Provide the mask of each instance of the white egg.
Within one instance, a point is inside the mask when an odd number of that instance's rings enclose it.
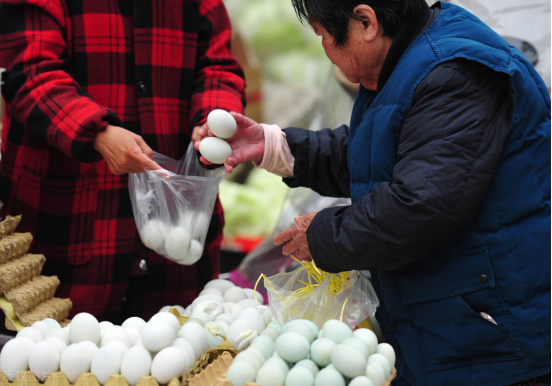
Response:
[[[236,303],[234,302],[224,302],[222,304],[225,313],[229,313],[235,318],[233,319],[237,319],[244,308]]]
[[[130,347],[134,346],[138,340],[139,339],[140,339],[141,334],[136,328],[130,327],[126,327],[128,328],[124,328],[128,335],[130,340],[131,345]]]
[[[143,329],[141,333],[141,342],[145,348],[152,352],[157,352],[171,345],[175,338],[176,338],[176,334],[173,327],[167,323],[163,321],[149,321]]]
[[[43,340],[48,335],[51,330],[51,329],[48,324],[42,321],[37,321],[32,324],[31,327],[34,328],[40,332],[43,337]]]
[[[247,299],[247,296],[245,292],[242,288],[238,287],[232,287],[234,288],[229,288],[224,294],[224,298],[226,302],[231,302],[238,303],[240,300]]]
[[[127,351],[122,360],[120,372],[123,375],[130,386],[135,386],[141,377],[150,375],[152,360],[151,356],[147,349],[140,347],[132,347]]]
[[[179,338],[176,338],[172,345],[172,347],[176,347],[185,351],[189,358],[191,358],[191,361],[195,363],[199,358],[200,357],[196,357],[196,355],[192,345],[186,339],[178,337]]]
[[[202,321],[203,322],[202,326],[212,321],[211,317],[205,312],[201,311],[196,311],[198,312],[192,312],[192,314],[190,317],[190,319],[198,319]]]
[[[235,318],[230,314],[225,314],[227,313],[223,314],[222,314],[216,317],[215,322],[223,322],[229,325],[231,325],[235,320]]]
[[[219,138],[213,137],[208,137],[203,139],[200,143],[199,150],[202,156],[208,161],[215,164],[222,164],[226,162],[227,158],[232,155],[232,150],[230,145],[224,140]]]
[[[364,374],[367,366],[367,360],[362,354],[362,353],[350,346],[343,344],[337,344],[333,349],[331,353],[331,362],[339,372],[348,377],[351,378]]]
[[[91,358],[95,355],[98,350],[99,349],[97,345],[89,341],[83,341],[79,343],[77,343],[84,347],[86,348],[86,349],[89,353]]]
[[[219,321],[216,321],[223,329],[226,336],[227,336],[229,328],[231,323],[227,323],[221,320],[217,320]]]
[[[319,333],[319,330],[316,324],[313,322],[309,320],[305,319],[299,319],[291,321],[285,324],[288,326],[292,325],[296,323],[301,323],[306,325],[310,328],[312,332],[314,337],[317,337]]]
[[[265,320],[265,325],[269,323],[272,319],[273,315],[272,312],[268,306],[264,305],[258,305],[254,307],[256,309],[262,314]]]
[[[227,333],[227,338],[234,348],[238,350],[242,350],[246,349],[249,345],[258,335],[258,334],[251,322],[247,320],[243,319],[238,319],[231,324],[229,329]]]
[[[60,355],[60,356],[67,347],[67,345],[62,339],[55,337],[49,337],[44,340],[54,346]]]
[[[106,346],[99,349],[93,357],[91,363],[90,368],[90,372],[94,374],[96,378],[100,385],[104,385],[107,381],[111,375],[120,373],[121,362],[121,358],[119,354],[115,348]]]
[[[190,240],[190,244],[187,255],[183,258],[180,262],[185,265],[192,265],[196,263],[200,259],[203,254],[203,245],[198,241],[194,239]]]
[[[131,317],[126,320],[122,323],[121,327],[125,328],[132,327],[141,332],[144,327],[147,323],[142,319],[138,317]]]
[[[191,304],[187,306],[183,314],[182,315],[187,317],[191,316],[192,310],[192,306]]]
[[[127,332],[123,327],[119,326],[113,326],[105,330],[101,338],[101,347],[106,346],[112,342],[116,341],[120,341],[124,343],[127,347],[127,348],[132,346],[130,339]]]
[[[206,324],[203,320],[197,318],[193,318],[189,317],[191,318],[187,320],[185,324],[189,324],[193,323],[197,324],[202,327]]]
[[[287,323],[283,328],[283,333],[290,332],[295,332],[300,334],[306,338],[309,342],[310,345],[314,340],[316,336],[315,334],[314,336],[312,329],[307,325],[303,323]]]
[[[264,364],[258,372],[256,376],[255,381],[261,386],[279,386],[284,384],[285,375],[280,368],[274,365],[268,365]]]
[[[374,385],[375,386],[380,386],[384,385],[384,372],[379,363],[376,363],[372,365],[368,365],[365,371],[365,376],[371,380]]]
[[[248,350],[246,350],[239,353],[238,353],[234,359],[234,363],[243,362],[247,363],[254,369],[254,373],[255,375],[262,366],[264,364],[258,356],[258,355]]]
[[[203,296],[199,296],[192,302],[191,306],[191,310],[192,309],[198,304],[204,301],[214,301],[224,305],[225,299],[216,295],[201,295]]]
[[[170,313],[157,313],[150,318],[149,323],[157,321],[161,321],[165,322],[171,326],[174,330],[176,335],[177,334],[181,327],[178,319],[174,314]]]
[[[231,281],[223,279],[213,279],[206,284],[204,288],[205,289],[213,288],[218,289],[223,295],[226,290],[236,286]]]
[[[207,295],[211,294],[212,295],[216,295],[221,297],[223,296],[222,292],[218,289],[214,288],[204,288],[199,294],[199,296],[203,295]]]
[[[114,324],[108,321],[103,321],[99,323],[100,328],[102,336],[105,331],[106,331],[110,328],[114,326]]]
[[[259,304],[264,304],[264,300],[263,295],[259,292],[249,288],[245,288],[243,289],[246,294],[247,298],[251,299],[255,299],[255,294],[256,296],[256,300],[257,300]]]
[[[220,315],[224,314],[224,308],[220,303],[212,301],[205,301],[196,305],[192,312],[192,316],[193,315],[199,312],[204,312],[209,316],[210,320],[214,320]]]
[[[159,384],[168,384],[173,377],[180,377],[191,365],[191,358],[189,358],[184,351],[175,347],[167,347],[160,351],[153,360],[151,367],[151,375],[156,379]]]
[[[373,382],[367,377],[365,376],[358,376],[351,380],[348,385],[351,386],[374,386]]]
[[[310,356],[313,361],[321,367],[327,366],[331,361],[330,355],[333,349],[336,345],[334,341],[330,339],[326,338],[320,338],[313,342],[310,348]]]
[[[141,239],[145,246],[151,249],[156,250],[162,247],[169,231],[169,229],[165,223],[158,219],[151,219],[144,224],[140,232]]]
[[[35,343],[33,340],[27,337],[23,336],[19,337],[14,338],[23,341],[29,349],[33,347]]]
[[[165,250],[169,258],[177,261],[186,258],[190,244],[191,236],[190,232],[184,228],[180,227],[172,227],[168,233],[165,242]]]
[[[237,304],[245,308],[254,308],[259,305],[260,305],[260,303],[253,299],[246,298],[248,299],[243,299],[237,302]]]
[[[47,336],[47,338],[54,337],[58,338],[64,341],[65,344],[68,345],[70,344],[69,335],[69,331],[68,329],[60,328],[52,328]]]
[[[273,340],[269,337],[260,335],[252,341],[252,345],[257,342],[261,342],[265,344],[269,350],[270,352],[270,356],[272,356],[274,354],[275,350],[275,344]]]
[[[252,353],[257,356],[262,367],[266,361],[265,357],[261,351],[257,348],[249,346],[245,351]]]
[[[260,351],[265,359],[266,360],[270,358],[273,354],[275,349],[274,347],[271,350],[271,347],[264,342],[258,340],[259,336],[251,343],[249,347],[250,348],[255,348]],[[274,346],[273,342],[272,346]]]
[[[275,349],[279,356],[286,361],[294,363],[306,358],[309,353],[310,347],[309,341],[302,335],[298,333],[294,332],[288,332],[280,335],[276,340],[275,345]]]
[[[319,371],[318,367],[316,363],[309,359],[303,359],[295,364],[295,366],[301,366],[307,368],[312,373],[314,377],[316,377]]]
[[[116,340],[118,341],[113,341],[105,346],[106,347],[111,347],[115,349],[119,354],[121,358],[121,360],[129,349],[129,348],[126,344],[121,341],[120,341]]]
[[[60,354],[54,345],[46,341],[42,341],[37,343],[30,349],[28,357],[28,364],[29,368],[37,377],[39,381],[45,381],[48,377],[50,373],[58,371],[60,363]]]
[[[337,344],[343,343],[347,339],[353,337],[353,333],[350,327],[346,324],[340,321],[334,319],[330,319],[324,323],[323,328],[323,332],[322,336],[333,340]]]
[[[390,344],[386,343],[382,343],[377,346],[377,353],[380,354],[384,355],[387,359],[390,365],[391,369],[393,369],[395,365],[396,356],[395,352],[393,348]]]
[[[92,315],[88,313],[78,313],[72,320],[70,326],[69,333],[69,337],[70,343],[77,343],[88,340],[92,342],[97,345],[100,341],[101,337],[101,331],[98,320]]]
[[[165,312],[169,312],[171,307],[173,306],[165,305],[167,306],[164,306],[160,309],[158,313]]]
[[[276,340],[281,334],[277,329],[273,328],[267,328],[263,330],[260,335],[262,336],[266,336],[273,340],[275,342]]]
[[[367,360],[369,356],[369,352],[367,347],[365,343],[361,340],[357,338],[353,337],[354,338],[349,338],[344,341],[343,344],[348,345],[356,349],[363,354],[363,355]]]
[[[391,373],[392,368],[390,367],[390,363],[384,355],[376,353],[377,354],[372,354],[368,359],[368,364],[379,363],[383,369],[384,371],[384,379],[388,379]]]
[[[226,333],[221,325],[215,322],[209,322],[203,327],[206,333],[207,340],[207,344],[209,349],[214,349],[218,347],[226,338]]]
[[[54,319],[50,318],[46,318],[41,321],[45,323],[50,327],[51,331],[53,329],[60,329],[61,327],[60,323]]]
[[[36,343],[43,340],[44,338],[40,332],[36,329],[32,327],[25,327],[19,331],[16,336],[17,337],[23,337],[23,336],[27,337],[31,339]]]
[[[269,365],[273,365],[279,368],[280,368],[285,377],[289,371],[289,367],[287,363],[282,359],[278,357],[272,357],[268,359],[267,359],[264,365],[263,366]]]
[[[217,137],[225,139],[232,137],[235,133],[237,129],[237,124],[235,120],[231,114],[226,111],[220,109],[216,109],[211,111],[208,115],[207,119],[207,123],[212,133]]]
[[[2,370],[10,382],[13,382],[19,373],[19,372],[28,370],[28,359],[30,350],[22,339],[11,339],[3,347],[0,353],[0,370]],[[37,334],[39,334],[37,330],[35,330]]]
[[[291,369],[286,376],[285,383],[286,386],[314,386],[314,377],[310,371],[307,368],[300,366]]]
[[[370,355],[376,353],[378,344],[378,340],[375,333],[369,329],[365,328],[361,328],[354,331],[353,334],[354,337],[363,341],[367,346]]]
[[[227,379],[231,382],[232,386],[244,386],[248,382],[253,382],[255,379],[255,371],[252,366],[248,363],[244,361],[235,362],[235,360],[228,370],[226,375]]]
[[[330,368],[323,368],[318,374],[315,379],[314,386],[345,386],[345,380],[341,374],[337,370]]]
[[[207,351],[207,338],[206,333],[202,327],[196,324],[192,323],[187,323],[179,329],[178,337],[182,338],[188,341],[192,346],[194,350],[195,357],[199,359],[203,353]]]
[[[260,312],[254,308],[245,308],[240,314],[238,319],[244,319],[249,321],[257,332],[258,333],[263,331],[266,325],[264,320],[264,316]]]
[[[90,366],[93,355],[91,355],[88,349],[82,343],[73,344],[67,347],[62,354],[60,360],[60,371],[64,373],[71,384],[75,384],[81,373],[85,373],[90,371]]]

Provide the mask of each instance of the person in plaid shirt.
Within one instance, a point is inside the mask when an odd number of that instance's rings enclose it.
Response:
[[[218,276],[223,217],[220,201],[216,202],[202,258],[192,266],[177,265],[143,246],[137,234],[128,189],[128,174],[156,168],[151,149],[178,160],[183,156],[195,130],[203,124],[212,109],[242,112],[245,104],[243,71],[230,49],[231,26],[222,0],[0,0],[0,67],[5,67],[3,94],[6,104],[3,124],[0,169],[0,199],[4,204],[0,216],[24,214],[18,231],[30,232],[35,236],[30,252],[43,254],[48,258],[42,274],[59,276],[61,283],[56,296],[70,298],[74,304],[70,317],[80,312],[89,312],[101,320],[116,322],[133,314],[148,318],[165,305],[188,305],[206,282]],[[147,261],[147,274],[137,266]]]

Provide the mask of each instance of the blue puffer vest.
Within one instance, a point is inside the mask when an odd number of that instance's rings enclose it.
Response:
[[[550,229],[550,98],[544,82],[524,57],[472,14],[454,5],[442,3],[440,15],[407,49],[385,85],[367,108],[369,92],[362,88],[354,107],[349,135],[348,162],[351,174],[351,190],[353,202],[361,198],[383,181],[391,182],[402,124],[409,112],[416,87],[437,64],[456,58],[475,60],[510,76],[514,111],[511,128],[489,191],[471,225],[430,255],[427,260],[393,272],[379,270],[372,280],[382,304],[377,313],[385,338],[398,352],[396,385],[505,385],[550,372],[550,274],[551,270]],[[499,324],[484,320],[480,314],[483,310]]]

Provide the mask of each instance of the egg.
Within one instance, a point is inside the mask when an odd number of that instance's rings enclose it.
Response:
[[[291,369],[286,376],[285,381],[285,386],[314,386],[314,377],[310,371],[307,368],[300,366]]]
[[[149,321],[143,329],[141,333],[141,341],[144,347],[150,351],[157,352],[166,347],[170,346],[176,337],[176,334],[173,327],[167,323],[163,321]]]
[[[272,357],[275,351],[275,345],[274,340],[273,340],[269,337],[260,335],[252,341],[252,345],[256,342],[261,342],[265,344],[270,351]]]
[[[162,247],[169,231],[169,229],[166,224],[162,221],[158,219],[151,219],[146,222],[143,226],[140,232],[141,239],[145,246],[151,249],[156,250]]]
[[[232,386],[244,386],[248,382],[253,382],[255,379],[256,372],[250,364],[244,361],[239,362],[234,362],[229,368],[226,375],[227,379],[231,382]]]
[[[194,239],[191,239],[189,249],[186,257],[181,260],[180,262],[185,265],[192,265],[196,263],[201,257],[203,254],[203,245],[198,241]]]
[[[275,343],[276,339],[282,334],[279,331],[273,328],[267,328],[263,330],[260,335],[262,336],[266,336],[273,340]]]
[[[383,370],[379,364],[380,363],[375,363],[375,364],[367,366],[365,372],[365,376],[371,380],[374,385],[375,386],[383,386],[384,384],[384,374]]]
[[[318,367],[316,363],[309,359],[303,359],[295,364],[295,368],[297,366],[301,366],[306,368],[311,372],[314,377],[316,377],[319,371]]]
[[[372,354],[368,359],[368,364],[373,364],[374,362],[379,363],[384,371],[384,379],[388,379],[391,373],[392,368],[390,367],[390,363],[384,355],[376,353],[377,354]]]
[[[232,137],[235,133],[237,129],[237,124],[235,120],[231,114],[226,111],[220,109],[216,109],[211,111],[208,115],[207,119],[207,123],[211,132],[217,137],[225,139]]]
[[[351,380],[348,385],[351,386],[374,386],[374,384],[372,382],[368,377],[364,376],[358,376]]]
[[[192,311],[192,307],[191,304],[187,306],[183,314],[182,315],[187,317],[191,316]]]
[[[114,341],[104,346],[107,347],[112,347],[118,351],[122,361],[122,359],[128,350],[129,349],[127,345],[121,341]]]
[[[345,386],[345,380],[341,374],[337,370],[329,368],[324,368],[316,375],[314,386]]]
[[[353,337],[353,333],[350,327],[346,324],[340,321],[334,319],[330,319],[324,323],[323,328],[323,332],[322,336],[333,340],[337,344],[343,343],[347,339]]]
[[[191,304],[191,309],[195,308],[196,305],[204,301],[213,301],[217,302],[223,305],[225,301],[223,297],[220,297],[216,295],[201,295],[203,296],[198,296]]]
[[[249,288],[245,288],[243,289],[248,299],[255,299],[255,295],[256,295],[256,299],[260,304],[264,304],[264,300],[263,295],[259,292]]]
[[[275,349],[279,356],[286,361],[294,363],[306,358],[308,354],[310,349],[310,345],[308,340],[302,335],[298,333],[294,332],[287,332],[280,335],[276,340],[275,345]]]
[[[55,329],[61,329],[61,324],[60,326],[59,322],[54,319],[50,318],[46,318],[41,321],[45,323],[50,327],[50,330]]]
[[[245,350],[237,354],[235,358],[234,359],[234,363],[238,363],[238,362],[242,361],[251,365],[254,370],[254,374],[256,374],[260,368],[261,368],[264,363],[261,360],[258,355],[249,350]]]
[[[343,344],[350,346],[358,350],[358,351],[362,353],[365,358],[368,359],[369,355],[368,348],[365,343],[361,340],[357,338],[353,337],[354,338],[349,338],[344,341]]]
[[[234,348],[238,350],[242,350],[246,349],[249,345],[258,335],[258,334],[251,322],[247,320],[243,319],[238,319],[231,324],[227,334],[227,338]]]
[[[235,318],[233,319],[238,319],[240,315],[244,308],[236,303],[234,302],[223,302],[222,305],[225,311],[225,313],[229,313]]]
[[[207,351],[207,338],[206,333],[202,327],[196,324],[190,323],[186,323],[181,328],[178,333],[178,337],[183,338],[189,342],[192,346],[194,350],[195,357],[199,359],[203,353]]]
[[[44,340],[54,346],[60,355],[60,356],[67,347],[67,345],[62,339],[54,337],[49,337]]]
[[[331,361],[330,355],[333,349],[336,345],[334,341],[330,339],[326,338],[320,338],[313,342],[310,348],[310,357],[315,363],[321,367],[327,366]]]
[[[69,337],[70,343],[77,343],[88,340],[97,345],[100,341],[101,337],[101,331],[98,320],[92,315],[88,313],[78,313],[72,320],[70,326],[69,333]]]
[[[195,363],[200,358],[196,356],[196,355],[194,350],[191,344],[186,339],[182,338],[176,338],[172,345],[172,347],[176,347],[185,351],[187,355],[191,360],[191,361]]]
[[[178,319],[174,314],[170,313],[157,313],[150,318],[149,322],[160,321],[166,322],[168,324],[174,329],[175,333],[176,334],[177,334],[181,327]]]
[[[238,287],[234,287],[229,289],[224,293],[224,298],[226,302],[231,302],[238,303],[240,300],[247,299],[247,296],[245,292],[242,288]]]
[[[163,306],[158,312],[158,313],[165,312],[169,312],[171,307],[173,306],[165,305],[167,306]]]
[[[261,368],[256,375],[255,381],[261,386],[279,386],[284,384],[285,375],[280,368],[274,365],[268,365],[264,364]]]
[[[35,343],[33,340],[27,337],[23,336],[19,337],[14,338],[23,341],[29,349],[33,347]]]
[[[238,319],[244,319],[249,321],[257,332],[258,333],[263,331],[266,326],[264,320],[264,316],[257,310],[253,308],[245,308],[240,314]]]
[[[104,385],[112,374],[119,374],[120,370],[121,362],[121,358],[119,354],[115,348],[106,346],[99,349],[93,357],[91,363],[90,368],[90,372],[94,374],[96,378],[100,385]]]
[[[101,347],[106,346],[112,342],[116,341],[120,341],[124,343],[127,348],[132,346],[130,339],[127,332],[123,327],[119,326],[112,326],[106,330],[103,334],[101,338]]]
[[[51,330],[51,329],[48,324],[42,321],[37,321],[32,324],[31,327],[34,328],[40,332],[44,340],[46,337]]]
[[[202,156],[208,161],[214,164],[222,164],[226,162],[227,158],[232,155],[232,150],[230,145],[224,140],[219,138],[213,137],[207,137],[201,141],[199,146],[199,150]]]
[[[279,331],[280,332],[282,332],[283,328],[278,321],[274,320],[275,321],[271,321],[267,326],[267,328],[273,328]]]
[[[191,235],[189,231],[184,228],[180,227],[172,227],[169,231],[165,240],[165,250],[168,257],[174,260],[178,261],[185,258],[187,255],[191,239]]]
[[[128,328],[124,328],[128,335],[130,340],[131,346],[128,347],[130,347],[134,346],[140,337],[140,333],[136,328],[130,327],[126,327]]]
[[[235,320],[235,318],[230,314],[222,314],[218,316],[217,316],[215,320],[215,322],[223,322],[229,325],[231,325]]]
[[[200,292],[198,296],[211,294],[216,295],[221,297],[223,296],[222,292],[218,289],[214,288],[206,288]]]
[[[242,299],[236,303],[244,308],[253,308],[260,304],[260,303],[253,299],[252,299],[246,298],[248,299]]]
[[[312,332],[314,337],[317,337],[319,333],[319,330],[316,324],[309,320],[305,319],[299,319],[291,321],[287,323],[286,322],[286,326],[289,326],[296,323],[301,323],[306,325],[310,328]]]
[[[68,329],[58,328],[54,328],[52,329],[51,329],[46,338],[55,337],[61,339],[67,345],[71,344],[70,343],[69,336],[69,331]]]
[[[330,356],[332,363],[339,372],[348,377],[351,378],[364,374],[367,366],[367,360],[359,351],[350,346],[343,344],[337,344],[333,349]]]
[[[226,290],[236,286],[231,281],[223,279],[215,279],[210,281],[204,286],[204,290],[205,289],[213,288],[218,289],[223,295]]]
[[[141,377],[150,375],[152,360],[151,356],[147,349],[140,347],[132,347],[127,351],[122,360],[120,372],[123,375],[130,386],[135,386]]]
[[[295,332],[300,334],[306,338],[309,342],[309,344],[313,342],[316,336],[313,332],[310,327],[303,323],[287,323],[283,328],[283,333],[290,332]]]
[[[110,328],[114,326],[114,324],[108,321],[103,321],[99,323],[102,336],[105,331],[106,331]]]
[[[73,344],[67,347],[61,355],[60,362],[60,371],[64,373],[71,384],[75,384],[81,373],[85,373],[90,371],[90,366],[93,355],[92,356],[86,346],[81,343]]]
[[[223,328],[218,323],[214,322],[209,322],[203,327],[206,333],[207,340],[207,344],[209,349],[214,349],[218,347],[226,338],[226,334]]]
[[[390,365],[391,369],[393,369],[395,365],[396,356],[393,348],[390,344],[386,343],[382,343],[377,346],[377,353],[380,354],[384,355],[388,361]]]
[[[198,312],[204,312],[209,316],[210,320],[214,320],[220,315],[224,314],[224,308],[220,303],[212,301],[205,301],[200,303],[193,309],[192,314],[193,315]]]
[[[217,320],[216,322],[222,327],[226,336],[227,336],[230,325],[230,324],[227,323],[221,320]]]
[[[86,348],[90,355],[90,358],[92,358],[98,350],[99,349],[98,346],[93,343],[89,341],[83,341],[79,343],[77,343]]]
[[[257,310],[262,314],[265,320],[265,325],[269,324],[272,319],[273,315],[272,312],[268,306],[264,305],[258,305],[254,307]]]
[[[265,359],[269,359],[273,355],[274,351],[274,343],[272,344],[273,348],[271,350],[271,347],[264,342],[258,340],[259,337],[256,337],[251,343],[249,347],[251,348],[255,348],[260,351]]]
[[[5,344],[0,353],[0,370],[2,370],[10,382],[13,382],[19,373],[19,372],[28,370],[28,359],[30,350],[24,342],[20,339],[12,339]]]
[[[189,324],[194,323],[199,325],[203,328],[206,323],[202,320],[197,318],[193,318],[189,317],[191,318],[187,320],[185,324]]]
[[[258,358],[260,363],[261,363],[261,367],[266,361],[265,357],[263,354],[258,348],[252,347],[251,346],[244,350],[254,354]]]
[[[36,329],[32,327],[25,327],[19,331],[16,335],[16,337],[27,337],[31,339],[36,343],[43,340],[43,337],[41,333]]]
[[[175,347],[167,347],[160,351],[153,360],[151,366],[151,375],[156,379],[159,384],[167,384],[174,377],[179,377],[191,367],[191,358],[189,358],[184,351]]]
[[[273,365],[279,368],[280,368],[285,377],[289,371],[289,367],[287,363],[282,359],[278,357],[272,357],[268,359],[267,359],[264,365],[263,366],[269,365]]]
[[[203,311],[195,311],[197,312],[192,312],[192,314],[190,317],[190,319],[198,319],[202,321],[203,322],[202,326],[212,321],[211,317],[205,312]]]
[[[37,343],[30,349],[28,357],[28,364],[29,368],[37,377],[39,381],[45,381],[48,377],[50,373],[58,371],[60,363],[60,354],[54,345],[46,341],[42,341]]]
[[[354,331],[353,334],[354,337],[363,341],[367,346],[370,355],[376,353],[378,344],[378,340],[375,333],[369,329],[361,328]]]

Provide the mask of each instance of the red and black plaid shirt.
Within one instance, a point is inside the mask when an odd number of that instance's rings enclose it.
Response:
[[[47,262],[43,273],[59,275],[62,284],[55,296],[70,297],[74,304],[72,313],[89,312],[101,318],[120,308],[130,275],[136,231],[128,190],[128,176],[114,176],[93,147],[95,136],[109,124],[123,127],[142,136],[152,149],[175,159],[182,157],[189,143],[193,127],[204,120],[208,112],[216,108],[242,112],[244,103],[244,82],[242,69],[230,50],[231,28],[222,0],[0,0],[0,67],[5,67],[3,92],[6,103],[3,125],[0,170],[0,200],[5,204],[1,214],[24,214],[18,231],[30,231],[34,236],[32,252],[45,254]],[[202,259],[194,266],[179,266],[150,251],[145,316],[149,317],[163,305],[188,304],[207,281],[218,275],[223,222],[222,208],[217,200]]]

